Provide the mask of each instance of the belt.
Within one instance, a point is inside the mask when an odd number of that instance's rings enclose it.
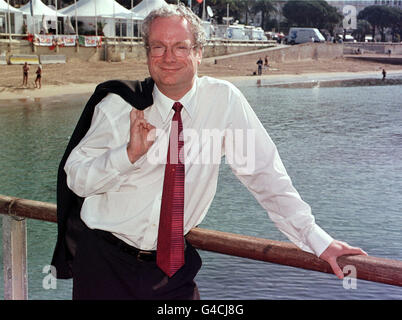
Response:
[[[138,260],[141,261],[156,261],[156,251],[152,251],[142,250],[134,247],[121,240],[115,236],[111,233],[103,230],[95,229],[94,232],[109,243],[119,248],[120,250],[133,256]]]

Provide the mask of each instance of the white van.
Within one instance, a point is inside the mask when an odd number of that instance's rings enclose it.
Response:
[[[248,37],[246,37],[244,29],[244,26],[240,25],[229,25],[226,31],[225,38],[232,40],[248,40]]]
[[[325,39],[318,29],[314,28],[290,28],[288,36],[286,38],[285,42],[291,44],[298,44],[310,42],[325,42]]]
[[[213,28],[210,21],[202,21],[202,26],[204,30],[206,35],[206,39],[211,39]]]

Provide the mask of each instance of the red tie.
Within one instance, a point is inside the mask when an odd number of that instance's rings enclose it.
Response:
[[[161,270],[171,277],[184,265],[184,245],[183,224],[184,202],[184,189],[185,169],[184,164],[180,158],[180,150],[182,155],[184,150],[182,150],[184,143],[181,135],[182,131],[182,121],[180,113],[183,106],[177,102],[172,106],[175,112],[172,120],[167,159],[165,170],[161,208],[159,225],[157,249],[157,264]]]

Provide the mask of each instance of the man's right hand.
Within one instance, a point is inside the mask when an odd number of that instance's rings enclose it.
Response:
[[[129,142],[127,146],[127,151],[130,162],[133,163],[146,153],[155,141],[155,127],[153,126],[144,119],[144,112],[141,110],[133,109],[130,113],[130,138]]]

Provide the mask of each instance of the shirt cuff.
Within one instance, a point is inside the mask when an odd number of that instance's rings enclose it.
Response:
[[[307,238],[307,242],[308,246],[312,249],[313,253],[318,257],[325,251],[333,240],[334,240],[330,235],[317,225],[314,225]]]
[[[133,165],[129,160],[127,150],[127,146],[126,144],[122,145],[122,146],[112,150],[110,150],[109,156],[110,164],[111,162],[111,167],[116,169],[117,170],[122,174],[126,173],[131,170],[135,169],[139,169],[135,162]]]

